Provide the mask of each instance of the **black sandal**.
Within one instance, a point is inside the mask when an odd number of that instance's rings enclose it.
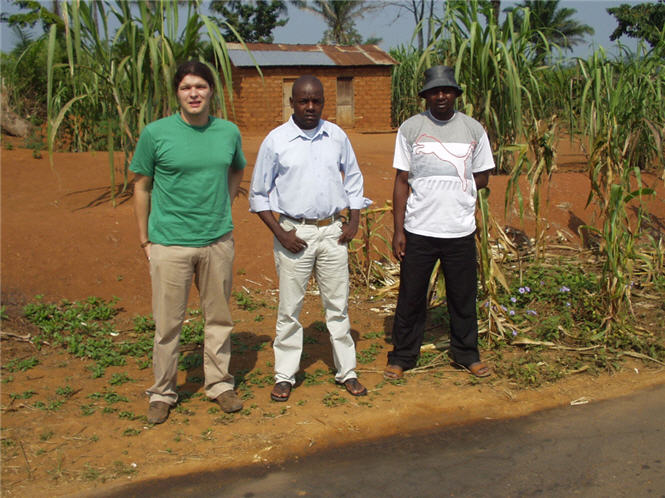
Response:
[[[291,383],[286,381],[282,381],[275,384],[270,396],[273,401],[278,402],[286,402],[289,398],[291,393],[292,387]]]

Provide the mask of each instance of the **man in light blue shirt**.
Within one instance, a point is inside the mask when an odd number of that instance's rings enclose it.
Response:
[[[337,125],[321,119],[324,102],[322,82],[312,76],[302,76],[294,82],[290,101],[294,112],[289,121],[271,131],[261,145],[254,168],[249,197],[251,211],[257,213],[274,235],[274,256],[279,282],[280,295],[274,347],[275,357],[275,385],[270,398],[280,402],[288,400],[299,366],[303,342],[303,327],[298,320],[308,282],[313,270],[325,309],[327,327],[330,333],[337,380],[353,396],[363,396],[368,390],[357,381],[355,347],[350,331],[348,312],[349,278],[348,263],[348,244],[357,232],[359,221],[359,210],[372,203],[363,196],[363,178],[348,137]],[[344,224],[341,212],[349,208],[349,220]]]

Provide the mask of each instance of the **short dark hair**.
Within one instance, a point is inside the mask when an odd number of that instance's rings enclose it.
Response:
[[[184,77],[191,74],[202,78],[207,82],[211,89],[215,88],[214,78],[211,70],[207,65],[199,61],[193,60],[189,60],[179,65],[174,75],[173,81],[174,89],[177,92],[179,85]]]

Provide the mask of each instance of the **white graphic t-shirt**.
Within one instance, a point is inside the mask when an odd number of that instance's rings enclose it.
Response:
[[[477,193],[473,174],[495,168],[489,140],[481,124],[474,119],[457,111],[449,121],[438,121],[427,111],[410,118],[401,125],[397,134],[393,167],[399,170],[408,171],[411,191],[407,201],[404,227],[409,233],[440,238],[456,238],[468,235],[475,231],[475,208]]]

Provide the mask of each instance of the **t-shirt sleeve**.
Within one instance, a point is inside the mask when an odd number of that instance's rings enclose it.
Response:
[[[129,169],[134,172],[145,176],[154,177],[155,156],[155,144],[148,128],[146,127],[142,132],[139,138]]]
[[[393,164],[393,168],[405,171],[410,171],[411,167],[411,146],[407,142],[406,138],[403,133],[402,128],[400,128],[397,133],[395,147]]]
[[[494,159],[492,153],[491,146],[486,132],[484,130],[473,153],[472,172],[477,173],[491,169],[495,167]]]
[[[237,131],[236,136],[236,143],[234,155],[231,164],[231,168],[235,170],[240,170],[244,169],[246,164],[246,160],[242,148],[242,139],[241,135],[239,131]]]

